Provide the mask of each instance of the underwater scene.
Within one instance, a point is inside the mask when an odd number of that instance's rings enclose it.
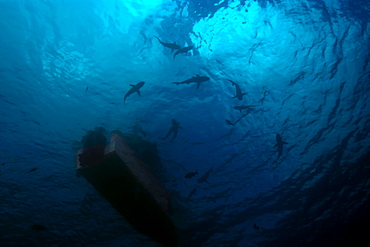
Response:
[[[0,0],[0,232],[0,246],[72,247],[99,246],[125,247],[132,246],[155,247],[166,246],[197,247],[294,247],[369,246],[370,196],[370,0],[37,0]]]

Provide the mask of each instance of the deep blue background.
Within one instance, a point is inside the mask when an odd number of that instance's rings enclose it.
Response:
[[[173,196],[174,210],[173,220],[179,229],[183,246],[341,246],[348,246],[358,239],[366,240],[366,228],[369,224],[370,161],[370,105],[370,52],[369,1],[346,1],[147,1],[45,0],[2,0],[0,4],[0,128],[0,242],[5,246],[158,246],[147,238],[135,232],[115,210],[81,177],[75,177],[75,153],[81,146],[80,140],[87,130],[100,126],[110,132],[117,129],[129,133],[136,124],[147,133],[145,140],[157,143],[165,175],[159,178]],[[194,49],[173,59],[173,53],[158,42],[154,35],[166,42],[176,42],[181,46],[193,45]],[[195,84],[175,86],[172,82],[185,80],[197,74],[212,78],[197,89]],[[174,142],[160,140],[171,126],[173,117],[183,126]],[[129,95],[124,105],[123,98],[130,85],[145,81],[140,98],[137,94]],[[288,144],[284,146],[283,155],[278,159],[275,135],[279,133]],[[234,98],[236,90],[227,79],[236,82],[247,95],[240,101]],[[244,114],[232,108],[241,105],[254,105],[252,109]],[[196,171],[200,173],[191,179],[184,178],[184,174]],[[34,230],[29,227],[35,224],[43,225],[47,230]],[[211,168],[207,182],[197,182]],[[236,126],[227,125],[225,119],[231,120]],[[261,229],[254,229],[255,222]]]

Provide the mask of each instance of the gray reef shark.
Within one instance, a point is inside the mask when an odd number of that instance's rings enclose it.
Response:
[[[172,82],[172,84],[174,84],[178,85],[182,84],[197,83],[197,89],[199,88],[201,83],[206,81],[210,80],[210,78],[206,76],[199,76],[197,73],[195,77],[192,77],[184,81],[180,82]]]
[[[126,98],[132,94],[136,92],[137,92],[140,97],[140,90],[139,92],[140,88],[146,83],[143,81],[135,85],[131,84],[130,85],[132,88],[125,94],[124,99],[124,103],[126,99]]]
[[[228,125],[234,126],[234,125],[230,120],[226,119],[227,126]]]
[[[190,178],[189,179],[193,177],[198,174],[198,171],[194,171],[196,172],[191,172],[187,173],[184,177],[186,178]]]
[[[274,147],[278,147],[278,155],[277,159],[279,159],[283,152],[283,146],[284,144],[288,144],[288,143],[283,141],[281,136],[280,134],[276,134],[276,143]]]
[[[249,94],[247,93],[242,93],[240,86],[234,82],[228,79],[226,80],[230,81],[236,88],[236,96],[232,97],[234,98],[238,98],[236,99],[242,100],[244,95]]]
[[[186,53],[192,49],[193,49],[193,46],[187,46],[189,47],[184,47],[176,51],[176,52],[173,57],[174,60],[176,56],[181,53]]]
[[[242,110],[248,109],[256,106],[252,105],[242,105],[240,106],[234,106],[233,108],[240,111],[242,114]]]
[[[203,183],[204,182],[208,183],[207,179],[208,179],[210,172],[214,171],[212,169],[212,168],[208,170],[202,177],[198,179],[198,183]]]
[[[172,119],[172,126],[169,130],[168,132],[164,138],[159,138],[163,140],[164,140],[172,134],[173,134],[173,137],[171,141],[173,141],[177,136],[179,128],[180,129],[182,129],[182,127],[181,127],[179,122],[176,121],[176,119]]]
[[[189,193],[188,198],[189,200],[191,196],[192,197],[196,192],[197,188],[195,188]]]
[[[153,36],[158,39],[158,40],[163,46],[171,49],[171,53],[172,52],[175,50],[181,49],[180,48],[180,46],[175,43],[168,43],[162,42],[157,36]]]

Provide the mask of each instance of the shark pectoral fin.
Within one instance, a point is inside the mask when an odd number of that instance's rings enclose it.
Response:
[[[278,145],[276,144],[272,147],[274,148]]]
[[[196,75],[197,77],[201,77],[197,74]]]
[[[137,90],[138,95],[141,96],[140,92],[141,91]]]
[[[201,83],[197,83],[197,90],[199,88]]]
[[[243,95],[247,95],[249,93],[243,93]]]
[[[238,97],[236,96],[232,97],[233,99]]]
[[[232,83],[232,85],[235,85],[235,82],[231,81],[233,80],[225,79]]]
[[[136,85],[130,84],[128,84],[132,87],[134,87]]]

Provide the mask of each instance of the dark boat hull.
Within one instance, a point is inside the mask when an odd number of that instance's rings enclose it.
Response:
[[[110,147],[105,149],[105,154],[100,162],[89,167],[88,165],[80,163],[77,158],[77,166],[80,174],[123,216],[137,231],[166,246],[178,246],[178,237],[175,228],[168,215],[170,194],[158,181],[142,161],[137,158],[120,137],[112,136]],[[86,156],[87,150],[79,150],[78,157],[82,155]]]

